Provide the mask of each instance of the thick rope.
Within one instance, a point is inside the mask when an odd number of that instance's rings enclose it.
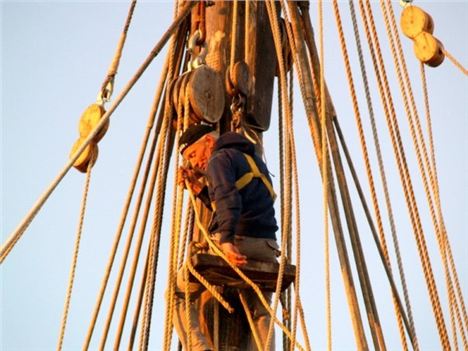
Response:
[[[461,71],[464,75],[468,75],[468,69],[465,68],[453,55],[444,48],[442,50],[445,56]]]
[[[367,8],[372,31],[372,38],[371,36],[363,1],[359,1],[359,3],[362,14],[369,43],[371,47],[371,53],[372,59],[376,68],[376,74],[378,78],[379,91],[384,102],[384,108],[387,121],[397,162],[402,183],[405,189],[404,193],[409,210],[412,223],[424,274],[426,281],[442,343],[443,347],[449,347],[443,318],[440,314],[440,303],[431,266],[428,255],[425,239],[422,233],[422,227],[417,208],[413,189],[404,153],[391,95],[375,27],[369,3],[367,3]],[[376,48],[374,53],[373,45],[375,41]],[[383,72],[381,78],[377,72]],[[377,52],[378,63],[376,60],[375,52]],[[385,93],[383,89],[383,83],[385,87]],[[389,99],[387,106],[386,99]]]
[[[44,204],[55,189],[84,150],[95,137],[96,135],[107,122],[112,114],[138,80],[152,61],[159,53],[173,33],[176,31],[180,24],[190,12],[192,7],[199,1],[188,1],[178,16],[163,35],[134,75],[125,86],[108,110],[102,117],[100,121],[93,130],[83,142],[73,155],[71,155],[67,163],[36,202],[14,231],[12,232],[7,240],[0,249],[0,263],[2,263],[13,247],[24,233]]]
[[[370,187],[372,200],[374,207],[374,211],[377,221],[380,239],[380,244],[382,248],[386,264],[391,272],[391,265],[381,216],[374,181],[373,175],[368,152],[367,145],[364,132],[353,78],[349,56],[347,49],[338,5],[338,1],[334,0],[333,3],[334,12],[337,25],[342,54],[345,65],[346,74],[354,111],[355,118],[358,129],[362,152],[364,158],[368,181]],[[399,332],[402,343],[403,349],[407,350],[406,338],[401,315],[395,297],[393,297],[394,309],[397,319]]]
[[[77,230],[75,243],[69,275],[69,281],[66,294],[62,316],[59,338],[57,348],[58,351],[62,350],[65,332],[68,316],[76,269],[78,259],[80,244],[84,221],[86,211],[87,197],[89,192],[89,188],[91,176],[92,162],[89,162],[87,169],[86,178],[83,193],[78,226]]]
[[[373,107],[371,98],[369,85],[367,75],[359,33],[353,0],[350,0],[349,3],[355,38],[362,77],[365,90],[366,99],[372,130],[375,149],[377,157],[381,181],[382,183],[387,210],[392,236],[393,243],[396,255],[401,284],[403,288],[404,298],[410,326],[411,332],[413,336],[413,347],[416,351],[419,350],[418,342],[415,330],[412,312],[404,270],[396,228],[387,180],[383,160]],[[407,349],[406,338],[402,338],[402,344],[404,349]]]

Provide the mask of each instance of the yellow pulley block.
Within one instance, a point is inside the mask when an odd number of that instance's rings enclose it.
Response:
[[[436,67],[440,65],[444,60],[445,56],[443,52],[443,46],[441,42],[429,33],[423,32],[414,38],[414,51],[418,59],[422,62],[432,67]]]
[[[414,6],[406,6],[402,12],[400,21],[400,25],[403,32],[408,38],[414,39],[418,35],[423,32],[432,34],[434,29],[434,23],[432,17],[428,14],[418,7]]]
[[[98,148],[97,143],[91,141],[86,147],[74,163],[73,166],[82,173],[86,173],[89,164],[91,163],[91,168],[97,160],[98,154]],[[82,144],[86,138],[81,136],[74,144],[72,148],[70,153],[70,157],[77,151]]]
[[[87,108],[82,114],[80,118],[79,125],[79,132],[81,137],[87,137],[94,129],[98,124],[102,118],[105,113],[104,107],[100,104],[94,103],[87,107]],[[107,131],[109,127],[109,120],[104,124],[104,125],[99,131],[94,138],[94,140],[96,143],[100,141]]]

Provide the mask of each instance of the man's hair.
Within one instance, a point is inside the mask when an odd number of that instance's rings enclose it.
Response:
[[[196,142],[201,138],[207,134],[209,134],[216,131],[212,126],[204,124],[193,124],[184,131],[179,140],[179,152],[182,154],[188,147]]]

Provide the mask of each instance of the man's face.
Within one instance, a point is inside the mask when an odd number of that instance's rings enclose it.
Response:
[[[210,135],[206,135],[195,143],[189,146],[183,153],[184,159],[188,161],[192,167],[192,168],[204,171],[205,172],[207,168],[208,162],[212,152],[212,148],[214,143],[213,139]]]

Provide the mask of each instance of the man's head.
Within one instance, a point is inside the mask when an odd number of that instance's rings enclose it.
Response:
[[[188,161],[193,168],[205,171],[215,143],[219,134],[211,126],[200,124],[195,124],[186,129],[179,140],[179,152],[183,155],[184,159]]]

